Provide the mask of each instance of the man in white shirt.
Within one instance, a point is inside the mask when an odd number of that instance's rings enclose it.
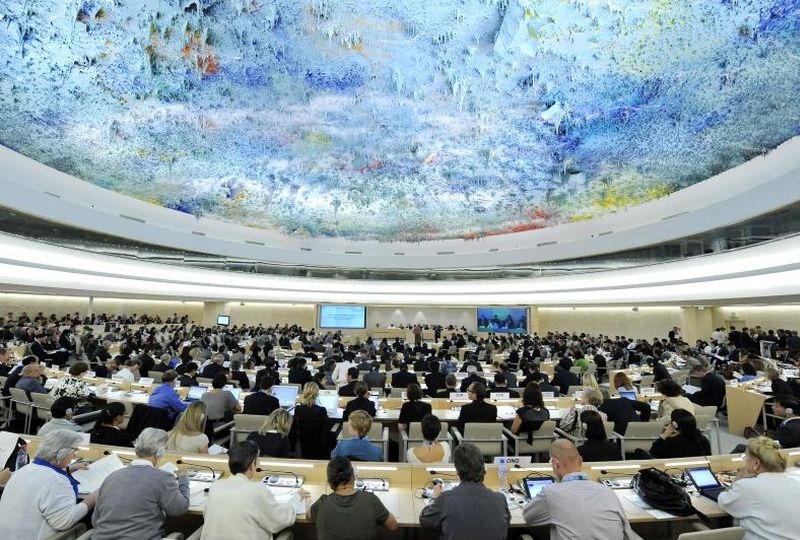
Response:
[[[617,496],[612,489],[591,480],[582,470],[582,459],[573,443],[566,439],[559,439],[552,444],[550,450],[550,463],[559,482],[545,487],[530,502],[523,510],[523,515],[527,524],[534,526],[550,524],[550,540],[566,540],[579,538],[583,540],[631,539],[636,538],[629,524],[624,510]],[[578,508],[575,507],[575,501],[589,501]]]
[[[347,384],[347,376],[348,370],[352,367],[356,367],[356,364],[354,363],[346,356],[342,362],[338,362],[335,366],[332,373],[332,381],[336,384],[337,388],[346,384]]]
[[[137,359],[130,359],[125,362],[125,367],[117,372],[116,377],[125,381],[125,382],[132,383],[136,380],[138,373],[138,369],[140,364]]]
[[[304,490],[299,490],[286,502],[277,502],[271,491],[256,478],[259,450],[257,444],[252,441],[245,441],[232,445],[229,454],[229,468],[232,476],[212,484],[204,510],[204,524],[200,540],[236,540],[284,538],[291,538],[291,530],[287,530],[295,521],[297,510],[296,506],[305,506],[309,494]]]

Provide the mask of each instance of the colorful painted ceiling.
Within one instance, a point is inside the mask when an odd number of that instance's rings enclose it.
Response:
[[[504,234],[585,219],[669,194],[764,153],[800,132],[800,0],[434,0],[253,0],[0,1],[0,143],[96,185],[179,211],[294,235],[411,241]]]

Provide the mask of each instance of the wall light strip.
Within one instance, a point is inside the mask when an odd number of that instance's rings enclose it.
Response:
[[[427,472],[432,474],[439,473],[456,473],[456,469],[454,467],[430,468],[431,467],[427,468],[426,469]]]
[[[313,464],[304,463],[284,462],[260,461],[259,465],[263,467],[265,466],[270,467],[281,467],[285,468],[289,470],[297,468],[310,469],[314,468]]]
[[[697,460],[695,461],[678,462],[670,463],[665,463],[664,465],[665,467],[684,468],[692,466],[701,466],[709,464],[707,460]]]
[[[356,467],[360,473],[360,471],[397,471],[398,469],[397,467],[381,466],[365,466],[357,465]]]
[[[183,464],[190,465],[195,462],[212,463],[222,465],[226,465],[228,460],[223,460],[190,456],[181,456],[180,460],[187,463]]]
[[[591,466],[590,469],[593,470],[619,470],[636,469],[640,469],[642,465],[636,464],[632,464],[630,465],[614,465],[604,466],[600,465],[596,466]]]

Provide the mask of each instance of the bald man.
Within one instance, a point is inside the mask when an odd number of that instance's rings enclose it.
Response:
[[[630,539],[635,538],[618,497],[610,488],[591,480],[582,470],[582,459],[573,443],[565,439],[559,439],[552,444],[550,450],[550,462],[558,483],[547,486],[534,497],[524,509],[523,513],[526,523],[532,526],[550,525],[550,540],[565,540],[579,538],[583,540],[606,540],[612,538]],[[582,502],[576,509],[576,501]]]

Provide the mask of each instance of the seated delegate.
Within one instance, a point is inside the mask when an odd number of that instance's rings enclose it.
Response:
[[[468,538],[487,540],[503,540],[507,537],[510,514],[504,495],[489,489],[484,484],[485,469],[481,452],[476,446],[470,443],[462,443],[456,447],[453,453],[454,464],[460,484],[445,493],[441,484],[434,485],[432,494],[433,500],[422,509],[419,518],[421,527],[433,529],[445,540],[458,540]]]
[[[523,510],[525,522],[533,526],[550,525],[550,540],[590,540],[629,539],[634,537],[620,500],[612,489],[590,479],[582,470],[583,461],[573,443],[566,439],[559,439],[550,446],[550,462],[558,483],[546,486],[533,498]],[[587,503],[576,507],[582,500]]]
[[[258,539],[272,540],[273,536],[290,527],[295,522],[296,514],[293,501],[278,503],[270,490],[265,488],[258,477],[257,472],[259,452],[257,445],[250,440],[231,445],[228,461],[231,476],[211,484],[208,498],[203,512],[204,522],[200,540],[233,539],[241,540]],[[307,499],[309,495],[305,490],[299,490],[293,497]]]
[[[428,463],[449,462],[451,454],[451,445],[446,441],[439,441],[438,438],[441,432],[441,422],[437,416],[430,414],[426,414],[421,421],[421,429],[424,442],[422,446],[413,447],[408,449],[407,454],[407,462],[412,463]]]
[[[74,459],[83,438],[81,434],[65,430],[55,430],[41,438],[35,459],[11,475],[0,499],[0,538],[7,539],[42,540],[74,526],[95,506],[97,493],[92,493],[76,504],[78,483],[67,474],[68,464]]]
[[[339,456],[331,459],[327,467],[327,481],[332,493],[323,495],[310,507],[308,514],[309,520],[316,524],[318,540],[376,540],[383,529],[393,531],[398,528],[397,520],[374,493],[356,490],[354,470],[349,459]]]
[[[292,416],[285,410],[280,408],[271,412],[266,418],[263,424],[259,430],[251,433],[247,436],[247,440],[255,443],[258,447],[261,455],[278,458],[288,458],[293,457],[292,449],[289,438],[289,434],[292,424]]]
[[[366,412],[358,410],[350,414],[347,425],[351,438],[340,441],[331,453],[331,457],[344,456],[353,460],[366,461],[383,461],[383,451],[366,439],[372,425],[372,419]]]
[[[165,516],[181,516],[188,510],[190,502],[189,479],[185,470],[179,471],[177,479],[173,474],[157,468],[159,460],[165,454],[168,435],[165,431],[155,428],[145,428],[135,442],[134,450],[136,457],[129,465],[110,474],[105,480],[98,491],[97,502],[92,518],[94,530],[92,540],[144,540],[159,539],[164,536],[162,528]]]
[[[681,409],[674,409],[671,414],[671,422],[665,426],[664,430],[658,439],[651,446],[650,454],[657,459],[702,456],[706,456],[711,454],[710,442],[697,428],[695,416],[688,411]]]
[[[739,520],[739,525],[746,530],[745,540],[758,539],[793,540],[797,538],[800,530],[800,514],[797,510],[797,502],[800,498],[800,480],[786,474],[787,460],[776,441],[763,437],[758,437],[747,441],[743,467],[738,471],[737,477],[728,490],[719,494],[718,499],[719,506],[734,518]]]

